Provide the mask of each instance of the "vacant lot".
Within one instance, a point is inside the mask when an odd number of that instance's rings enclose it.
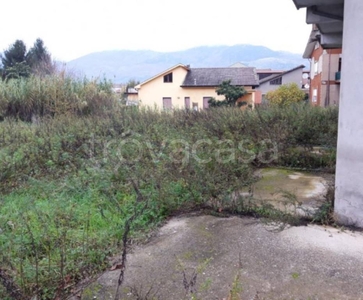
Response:
[[[226,207],[233,213],[268,217],[298,223],[299,220],[270,208],[239,202],[231,196],[237,190],[244,189],[248,191],[255,180],[255,168],[267,166],[297,168],[333,172],[335,167],[335,151],[337,128],[337,109],[321,109],[301,105],[285,108],[262,108],[252,111],[241,111],[237,109],[216,109],[197,113],[184,111],[162,112],[125,107],[111,106],[104,110],[69,111],[37,118],[35,123],[28,122],[27,111],[22,109],[24,121],[7,117],[0,125],[0,250],[1,256],[0,299],[26,299],[38,294],[38,299],[61,299],[72,290],[77,282],[109,267],[109,258],[121,252],[126,220],[131,225],[129,239],[138,239],[167,217],[179,212],[202,207],[214,211],[219,211]],[[316,221],[327,221],[326,215],[321,215]],[[94,96],[98,102],[102,98]]]

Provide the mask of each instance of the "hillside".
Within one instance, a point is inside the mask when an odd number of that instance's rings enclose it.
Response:
[[[307,61],[301,58],[301,54],[297,54],[279,51],[274,51],[266,47],[249,45],[237,45],[233,46],[206,46],[198,47],[182,51],[165,53],[146,50],[140,50],[136,51],[128,50],[103,51],[103,52],[92,53],[66,63],[68,68],[77,74],[84,75],[88,77],[106,77],[116,83],[121,83],[126,82],[130,79],[134,79],[142,81],[176,64],[180,63],[188,65],[192,67],[224,67],[229,66],[237,62],[241,62],[246,65],[258,68],[266,68],[286,70],[297,66],[303,64],[307,66]]]

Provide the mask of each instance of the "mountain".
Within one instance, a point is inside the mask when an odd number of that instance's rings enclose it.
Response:
[[[302,64],[308,67],[308,62],[298,54],[280,51],[274,51],[266,47],[249,45],[235,45],[233,46],[205,46],[193,48],[184,51],[170,52],[166,53],[147,50],[124,50],[106,51],[89,54],[71,61],[67,63],[67,68],[77,74],[89,77],[100,78],[106,77],[116,83],[124,83],[131,79],[142,81],[147,79],[179,63],[195,67],[227,67],[237,62],[240,62],[246,65],[262,69],[270,69],[287,70]]]

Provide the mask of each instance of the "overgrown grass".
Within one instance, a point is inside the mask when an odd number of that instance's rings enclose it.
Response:
[[[119,252],[126,219],[135,214],[131,230],[133,235],[148,229],[176,211],[189,209],[202,205],[210,205],[217,209],[236,191],[249,186],[254,182],[253,169],[260,166],[285,166],[312,169],[334,169],[337,125],[337,108],[321,109],[300,105],[282,109],[266,108],[244,112],[237,109],[215,109],[198,113],[181,111],[165,112],[113,106],[112,110],[108,109],[87,115],[70,112],[54,114],[52,118],[39,118],[35,124],[25,123],[19,120],[8,118],[0,124],[0,171],[1,189],[0,210],[0,233],[1,271],[5,272],[10,285],[17,287],[25,299],[38,294],[38,299],[61,298],[70,291],[76,282],[107,267],[109,257]],[[238,212],[278,218],[276,211],[252,205],[238,207]],[[0,298],[5,298],[6,292],[0,288]],[[312,151],[314,147],[319,147],[320,153]]]
[[[110,109],[114,106],[115,100],[112,91],[112,84],[105,80],[101,81],[95,80],[91,81],[87,79],[80,80],[71,77],[64,72],[57,74],[49,75],[42,77],[33,75],[28,78],[24,77],[7,81],[0,81],[0,118],[9,117],[17,118],[24,121],[35,121],[39,118],[47,116],[55,116],[67,114],[84,115],[101,113],[106,109]]]

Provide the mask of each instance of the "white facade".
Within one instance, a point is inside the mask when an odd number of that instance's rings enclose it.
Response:
[[[338,139],[336,181],[335,208],[335,213],[339,222],[348,225],[354,225],[359,227],[363,227],[363,98],[363,32],[363,1],[359,0],[345,0],[344,17],[343,51],[342,68],[342,76],[340,102]]]

